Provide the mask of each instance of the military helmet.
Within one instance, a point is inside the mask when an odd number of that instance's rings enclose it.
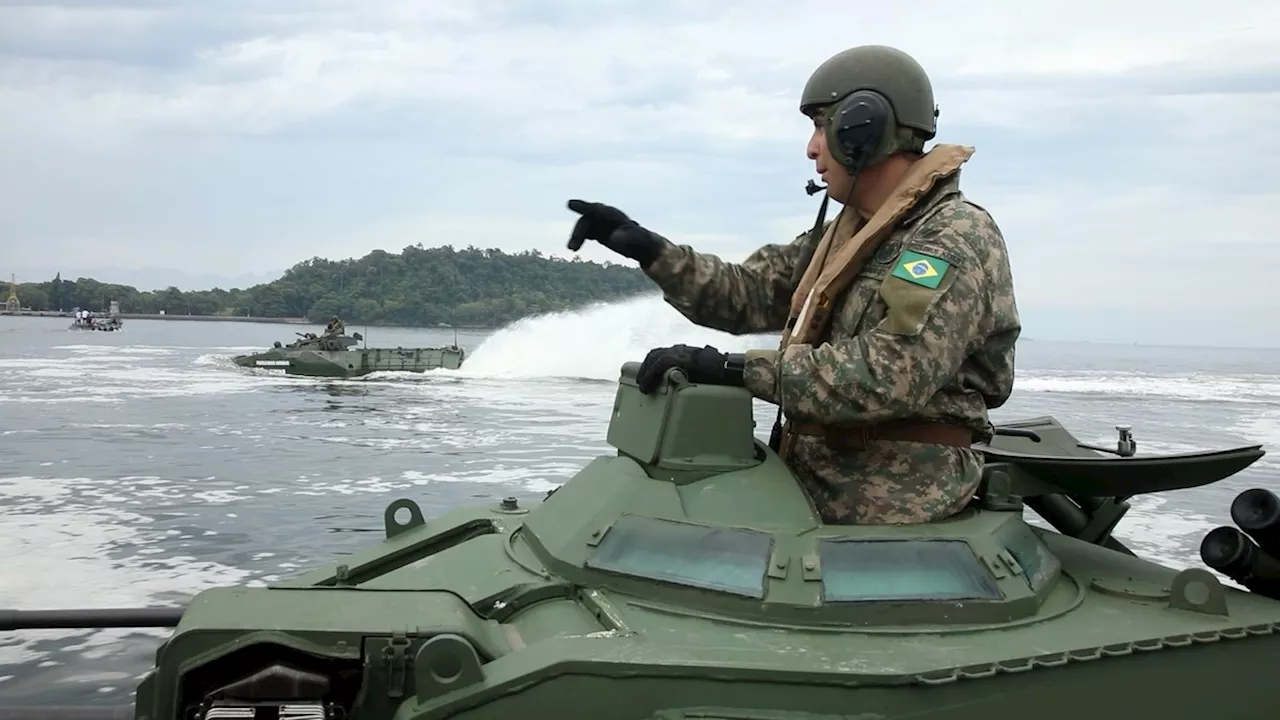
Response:
[[[935,137],[937,115],[931,83],[922,66],[907,53],[891,47],[875,45],[867,45],[847,49],[827,59],[812,73],[801,94],[800,110],[807,115],[819,107],[830,105],[858,90],[874,90],[885,96],[891,105],[898,127],[911,128],[923,141]]]

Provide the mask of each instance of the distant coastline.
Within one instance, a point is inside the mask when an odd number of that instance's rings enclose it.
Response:
[[[305,318],[291,317],[270,317],[219,315],[153,314],[129,313],[120,313],[119,317],[124,319],[191,321],[244,322],[301,325],[323,325]],[[16,312],[0,310],[0,317],[58,317],[73,318],[72,311],[47,311],[21,310]],[[437,330],[454,328],[448,325],[428,326],[408,326],[389,324],[367,323],[347,323],[353,327],[360,326],[387,328],[403,328]],[[495,330],[495,327],[472,325],[458,325],[457,330],[481,330],[488,331]]]
[[[323,324],[336,315],[348,325],[433,328],[497,328],[526,317],[624,299],[655,290],[652,283],[638,267],[544,256],[536,250],[512,254],[469,246],[461,251],[450,245],[428,248],[418,244],[406,247],[397,256],[377,249],[360,259],[332,261],[316,257],[296,264],[274,281],[245,288],[184,291],[172,286],[162,290],[142,291],[134,287],[102,283],[91,278],[63,279],[60,273],[48,281],[34,283],[0,282],[0,305],[11,312],[53,312],[76,307],[102,311],[112,304],[125,319],[171,319],[173,315],[193,320],[272,322],[279,324]]]
[[[315,324],[305,318],[237,316],[227,315],[145,314],[142,313],[120,313],[119,317],[123,319],[178,320],[209,321],[229,321],[290,324]],[[72,317],[72,311],[49,311],[21,310],[16,312],[0,310],[0,316],[23,317]]]

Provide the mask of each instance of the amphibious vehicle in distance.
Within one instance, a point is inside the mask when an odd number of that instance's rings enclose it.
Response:
[[[77,307],[72,310],[73,321],[67,330],[82,331],[117,331],[122,329],[123,322],[118,301],[110,301],[107,313],[97,313]]]
[[[824,526],[781,458],[755,436],[751,397],[745,389],[691,384],[675,369],[656,395],[641,395],[635,384],[636,363],[624,365],[606,438],[618,452],[597,458],[538,503],[512,498],[427,519],[411,499],[398,499],[385,508],[385,540],[330,565],[265,588],[229,587],[201,591],[184,609],[13,612],[8,627],[100,626],[109,622],[176,626],[136,693],[136,707],[78,712],[75,717],[198,720],[265,718],[381,720],[567,718],[791,720],[911,718],[915,720],[1131,720],[1142,718],[1263,719],[1277,716],[1267,693],[1280,652],[1279,501],[1267,490],[1250,490],[1238,496],[1231,513],[1239,527],[1211,531],[1201,547],[1204,561],[1251,590],[1225,584],[1201,566],[1178,571],[1137,556],[1112,535],[1132,496],[1208,485],[1240,471],[1264,456],[1261,447],[1142,458],[1125,426],[1115,449],[1089,448],[1049,416],[1003,426],[988,445],[983,483],[969,507],[943,522],[900,526]],[[56,710],[10,709],[6,720],[52,718]],[[1052,529],[1023,521],[1024,507],[1036,511]]]
[[[123,325],[122,319],[117,316],[91,316],[87,317],[76,317],[67,329],[74,331],[103,331],[108,332],[121,330]]]
[[[306,333],[296,333],[302,338],[287,345],[276,342],[272,349],[259,353],[237,356],[232,360],[241,367],[281,370],[290,375],[348,378],[361,376],[380,371],[424,372],[439,368],[458,369],[465,358],[465,351],[457,345],[431,348],[354,348],[364,338],[357,332],[349,336],[344,334],[337,335]]]

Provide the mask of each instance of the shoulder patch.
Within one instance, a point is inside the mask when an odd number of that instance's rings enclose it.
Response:
[[[901,255],[892,275],[899,278],[930,289],[936,289],[950,268],[952,264],[941,258],[923,254],[908,250]]]

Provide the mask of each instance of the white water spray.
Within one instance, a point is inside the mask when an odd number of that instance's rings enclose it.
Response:
[[[737,336],[695,325],[655,294],[619,302],[597,304],[578,310],[526,318],[493,333],[466,360],[457,375],[490,378],[585,378],[615,382],[623,362],[643,360],[650,349],[677,344],[711,345],[724,352],[739,352],[753,348],[777,348],[779,335],[751,335]]]

